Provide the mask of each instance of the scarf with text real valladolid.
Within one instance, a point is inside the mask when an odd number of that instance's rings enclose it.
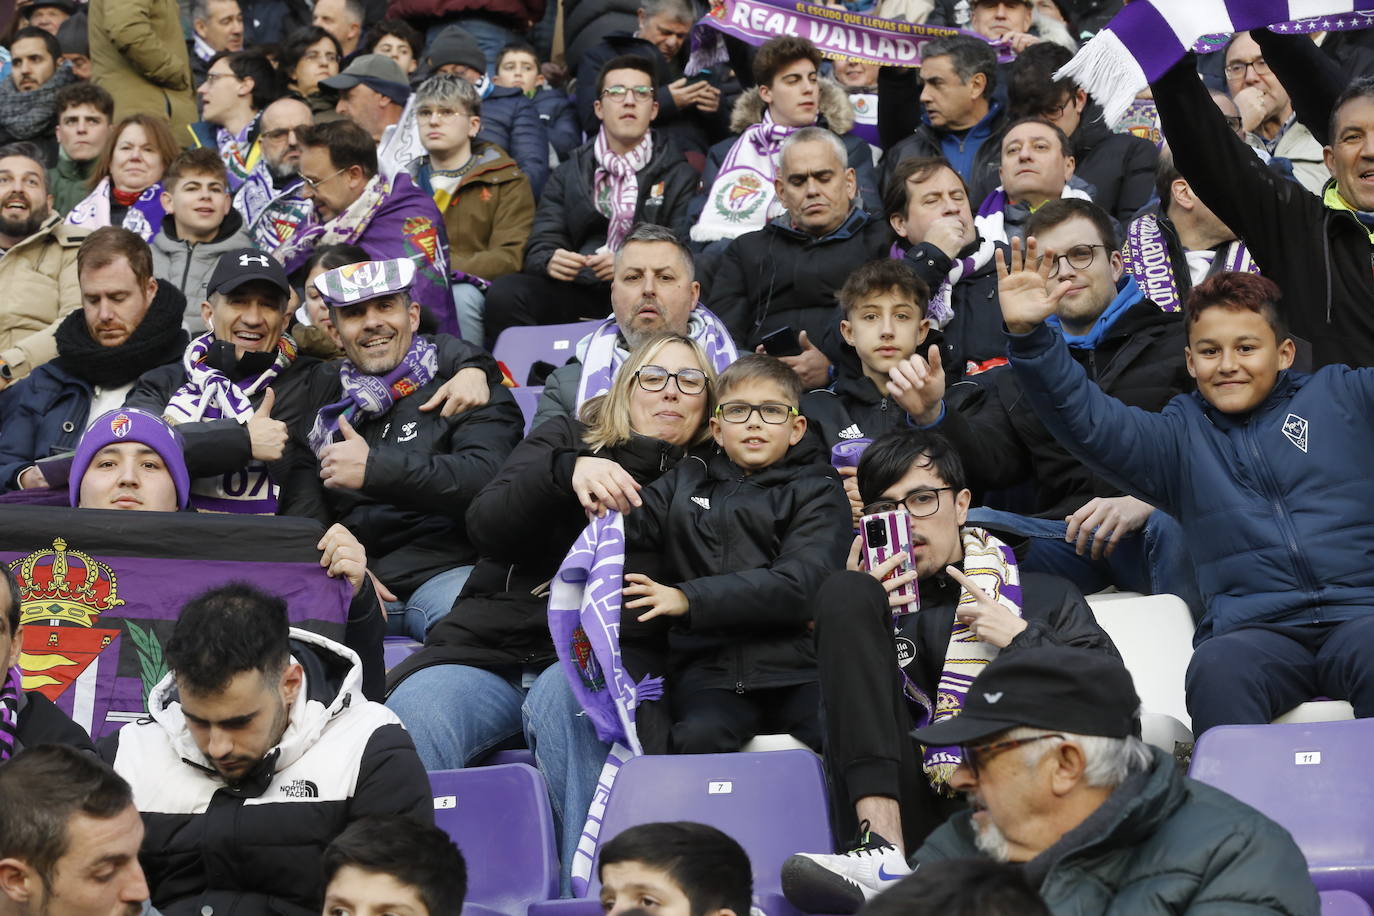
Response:
[[[624,666],[619,644],[625,553],[624,521],[619,513],[611,510],[604,517],[594,519],[579,536],[551,582],[548,609],[550,631],[563,671],[600,740],[611,744],[570,870],[574,894],[584,895],[591,879],[592,860],[606,806],[616,775],[625,762],[643,752],[634,722],[637,704],[662,697],[662,678],[646,677],[637,683]]]
[[[958,616],[959,609],[977,602],[974,596],[964,587],[958,602],[935,701],[904,675],[906,697],[913,705],[917,729],[957,716],[963,707],[970,687],[982,671],[1000,653],[998,648],[980,639]],[[962,532],[964,558],[961,570],[980,590],[1019,617],[1022,613],[1022,590],[1018,566],[1012,548],[983,529],[968,526]],[[952,796],[955,792],[948,783],[962,760],[961,748],[928,746],[923,751],[923,769],[933,788],[939,793]]]
[[[1279,33],[1304,33],[1361,29],[1374,25],[1374,15],[1370,11],[1352,12],[1352,0],[1146,0],[1136,0],[1126,6],[1054,75],[1055,79],[1073,78],[1102,107],[1106,124],[1115,126],[1136,96],[1206,37],[1271,27]],[[1214,42],[1203,42],[1203,48],[1217,49]]]

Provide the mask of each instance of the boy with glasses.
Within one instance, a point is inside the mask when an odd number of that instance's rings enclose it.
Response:
[[[689,204],[700,180],[672,139],[649,127],[657,111],[655,68],[643,58],[630,55],[609,60],[596,81],[595,109],[601,129],[556,169],[543,190],[525,251],[523,272],[499,279],[486,296],[485,337],[489,348],[505,327],[569,322],[606,315],[616,253],[636,224],[647,222],[669,227],[681,238],[687,237]]]
[[[936,425],[958,448],[975,491],[998,490],[1034,482],[1035,494],[1030,515],[983,507],[973,511],[974,522],[1030,538],[1024,568],[1065,576],[1089,594],[1111,585],[1148,594],[1175,593],[1199,613],[1201,607],[1194,578],[1175,520],[1099,477],[1069,453],[1026,405],[1026,395],[1016,376],[1005,366],[954,387],[968,395],[946,411],[944,372],[937,366],[915,365],[909,379],[908,410],[919,426]],[[1063,199],[1048,202],[1031,216],[1026,231],[1040,238],[1041,250],[1054,252],[1053,277],[1070,284],[1050,322],[1098,387],[1136,407],[1157,413],[1175,395],[1192,387],[1183,358],[1185,335],[1180,314],[1162,312],[1126,273],[1109,216],[1087,200]]]
[[[670,617],[667,693],[674,721],[669,746],[676,753],[736,752],[755,735],[785,731],[819,749],[820,734],[814,646],[811,639],[809,598],[829,573],[842,568],[851,520],[844,493],[798,412],[801,383],[786,365],[772,357],[753,353],[732,364],[717,381],[718,405],[709,425],[721,452],[708,460],[687,460],[639,494],[644,505],[624,517],[627,546],[659,555],[659,581],[633,571],[625,576],[624,612],[641,622]],[[667,373],[640,374],[640,385],[663,387]],[[671,380],[685,392],[700,383],[690,376]]]
[[[961,459],[950,442],[938,434],[914,429],[888,433],[868,447],[858,467],[858,485],[867,513],[895,510],[904,514],[912,543],[911,557],[899,554],[876,568],[866,569],[860,558],[861,538],[854,538],[846,570],[831,575],[814,597],[816,649],[825,719],[825,746],[840,834],[857,831],[855,847],[845,854],[801,853],[789,859],[783,870],[783,889],[790,901],[805,912],[850,913],[910,872],[904,856],[963,804],[954,799],[953,772],[963,759],[958,748],[936,747],[923,755],[909,736],[912,728],[957,716],[971,685],[992,659],[1035,646],[1066,645],[1115,654],[1111,641],[1095,621],[1080,591],[1064,578],[1026,571],[1007,544],[985,530],[967,524],[971,499]],[[893,591],[914,580],[920,600],[914,608]]]
[[[444,218],[451,249],[451,264],[471,279],[452,285],[462,338],[475,342],[483,340],[482,318],[488,282],[519,271],[534,218],[535,204],[530,181],[511,156],[499,146],[476,139],[482,124],[480,95],[463,77],[440,73],[425,81],[416,92],[415,110],[420,140],[427,154],[411,162],[408,170],[418,186],[431,195]]]

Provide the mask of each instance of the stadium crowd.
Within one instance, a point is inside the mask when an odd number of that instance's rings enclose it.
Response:
[[[548,790],[565,898],[594,878],[605,912],[746,916],[755,905],[749,853],[721,830],[691,821],[648,823],[600,839],[589,872],[578,872],[616,755],[739,753],[760,735],[787,735],[823,759],[838,849],[796,849],[779,876],[789,906],[807,914],[1320,912],[1307,860],[1286,829],[1243,802],[1186,775],[1189,742],[1154,747],[1143,730],[1139,681],[1085,597],[1105,590],[1176,597],[1195,625],[1184,687],[1193,738],[1221,725],[1263,725],[1316,698],[1348,701],[1356,719],[1374,715],[1374,469],[1374,30],[1240,29],[1156,67],[1127,106],[1070,72],[1101,38],[1177,14],[1176,0],[833,0],[815,6],[931,28],[915,66],[880,66],[793,35],[718,31],[716,0],[19,0],[0,57],[0,521],[7,507],[300,517],[318,523],[319,566],[347,590],[335,640],[314,632],[250,570],[187,601],[165,641],[166,674],[145,696],[146,714],[101,737],[30,683],[23,621],[33,582],[16,559],[0,580],[0,914],[460,913],[468,881],[462,852],[436,823],[427,773],[481,766],[500,750],[528,748]],[[610,634],[612,663],[588,646]]]

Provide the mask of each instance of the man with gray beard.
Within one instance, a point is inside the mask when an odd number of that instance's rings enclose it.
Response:
[[[0,390],[58,355],[54,334],[63,317],[80,307],[81,301],[77,273],[77,250],[90,231],[65,224],[53,210],[47,175],[38,150],[30,143],[15,143],[0,147],[0,262],[0,288],[6,292],[0,299]]]
[[[312,212],[311,202],[300,194],[302,181],[298,173],[302,149],[297,131],[312,122],[310,107],[297,99],[284,97],[267,106],[261,114],[259,140],[261,157],[234,197],[234,207],[242,216],[249,235],[261,250],[272,251],[291,238],[302,221]]]

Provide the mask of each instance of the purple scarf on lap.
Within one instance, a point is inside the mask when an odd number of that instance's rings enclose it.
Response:
[[[431,381],[437,373],[437,349],[428,339],[417,335],[402,360],[383,377],[362,373],[347,358],[340,365],[340,380],[344,395],[342,401],[321,407],[308,438],[311,448],[318,456],[338,435],[340,418],[345,417],[355,426],[365,420],[386,414],[399,399],[415,392]]]

